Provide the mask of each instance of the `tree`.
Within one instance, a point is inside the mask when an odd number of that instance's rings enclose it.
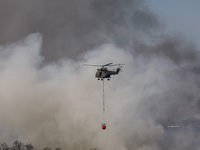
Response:
[[[34,148],[32,144],[30,143],[28,144],[27,144],[24,146],[28,149],[26,150],[33,150]]]
[[[9,146],[5,143],[4,143],[2,144],[1,145],[1,149],[4,150],[10,150]]]

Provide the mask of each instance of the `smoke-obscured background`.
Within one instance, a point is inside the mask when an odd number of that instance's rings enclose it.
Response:
[[[0,0],[0,17],[1,21],[0,28],[0,111],[0,142],[6,142],[11,143],[17,139],[27,143],[31,142],[38,147],[61,147],[65,149],[83,150],[97,147],[101,149],[110,150],[118,149],[125,150],[164,150],[179,150],[198,149],[200,137],[192,132],[172,132],[164,128],[163,123],[188,119],[199,119],[200,107],[200,97],[199,93],[200,81],[199,51],[197,45],[182,34],[170,32],[165,26],[164,21],[158,17],[145,0],[79,0],[60,0],[56,1],[50,0],[18,0]],[[126,64],[119,75],[112,77],[110,82],[105,82],[106,106],[106,116],[107,130],[101,131],[101,124],[103,120],[102,107],[102,82],[94,79],[96,68],[83,67],[82,64],[102,64],[111,62]]]

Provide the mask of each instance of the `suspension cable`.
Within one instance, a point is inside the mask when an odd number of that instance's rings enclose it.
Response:
[[[105,113],[105,100],[104,87],[104,79],[103,81],[103,113]]]

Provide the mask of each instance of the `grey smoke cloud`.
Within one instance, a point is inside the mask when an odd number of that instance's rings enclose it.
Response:
[[[18,41],[31,33],[40,32],[43,36],[43,47],[41,52],[47,61],[55,61],[62,57],[76,58],[77,54],[90,50],[99,45],[109,42],[115,43],[118,46],[130,49],[137,40],[150,39],[149,36],[160,28],[159,24],[155,16],[149,11],[143,2],[143,0],[126,0],[122,1],[118,0],[84,0],[86,1],[78,0],[75,1],[71,0],[61,0],[57,1],[51,0],[36,0],[32,1],[28,0],[17,0],[19,1],[11,0],[10,1],[4,0],[0,0],[0,18],[1,22],[0,29],[1,34],[0,39],[1,44]]]
[[[102,117],[102,83],[97,81],[94,77],[94,70],[91,68],[82,68],[83,61],[63,60],[58,64],[49,64],[41,68],[40,65],[44,59],[40,56],[41,44],[41,35],[37,33],[28,36],[27,38],[20,42],[9,45],[2,46],[2,51],[6,57],[1,59],[1,101],[1,119],[3,123],[1,126],[1,133],[6,136],[1,137],[1,141],[11,141],[17,138],[24,141],[31,141],[37,145],[42,146],[48,145],[54,147],[57,145],[70,149],[86,149],[98,146],[106,147],[107,149],[121,147],[123,148],[123,143],[118,143],[119,139],[111,129],[108,133],[102,133],[101,129]],[[84,55],[84,59],[89,62],[94,60],[94,56],[101,61],[105,59],[106,61],[110,60],[112,52],[116,52],[116,57],[113,61],[121,60],[125,59],[131,61],[132,57],[128,56],[122,51],[111,45],[105,45],[92,52]],[[104,57],[105,52],[110,55],[105,58]]]
[[[16,139],[29,142],[40,147],[48,146],[53,147],[61,147],[67,149],[89,149],[93,147],[98,147],[102,149],[135,149],[139,150],[172,149],[185,148],[199,145],[192,140],[200,138],[191,133],[188,135],[191,141],[181,137],[183,133],[176,134],[171,133],[170,136],[174,141],[167,140],[167,132],[162,125],[157,122],[161,119],[166,120],[178,120],[190,118],[199,118],[199,101],[198,86],[199,76],[194,72],[188,71],[179,64],[174,63],[171,59],[155,56],[148,58],[142,55],[133,58],[130,52],[126,51],[111,44],[105,44],[83,54],[78,58],[83,58],[78,61],[70,59],[62,59],[57,63],[51,63],[41,66],[44,60],[40,53],[42,45],[42,39],[41,34],[36,33],[28,36],[23,40],[16,43],[1,46],[1,62],[0,81],[1,79],[0,91],[1,101],[0,112],[1,124],[0,131],[2,135],[0,141],[6,141],[11,142]],[[121,74],[113,77],[110,82],[105,82],[106,100],[106,119],[108,130],[102,131],[100,127],[103,120],[102,107],[102,82],[94,79],[95,68],[86,68],[81,65],[84,63],[92,63],[111,62],[121,62],[126,64]],[[187,66],[188,61],[181,63]],[[181,145],[182,141],[186,141],[185,145]]]

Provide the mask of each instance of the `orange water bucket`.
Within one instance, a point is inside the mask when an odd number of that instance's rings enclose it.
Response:
[[[105,130],[106,128],[106,124],[104,122],[102,125],[102,130]]]

